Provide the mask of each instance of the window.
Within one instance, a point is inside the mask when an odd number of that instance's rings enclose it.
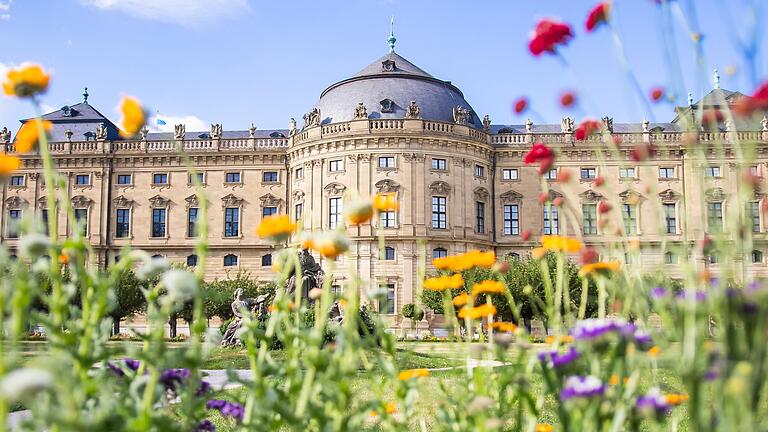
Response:
[[[304,177],[304,172],[302,167],[299,167],[294,170],[294,175],[295,179],[303,179]]]
[[[386,290],[386,304],[379,308],[380,313],[389,314],[395,314],[395,283],[388,283],[383,285],[380,287]]]
[[[132,174],[119,174],[117,177],[117,184],[120,185],[128,185],[132,184]]]
[[[504,210],[503,231],[504,235],[519,235],[519,206],[516,204],[512,204],[510,205],[504,205],[503,210]]]
[[[672,167],[660,167],[659,170],[659,178],[664,179],[670,179],[675,178],[675,169]]]
[[[446,197],[434,196],[432,198],[432,228],[441,229],[446,229],[447,225],[446,220]]]
[[[7,223],[7,238],[14,239],[19,237],[19,225],[22,215],[22,210],[14,209],[9,211],[9,219]]]
[[[475,168],[475,176],[478,177],[485,177],[485,170],[483,166],[481,165],[476,165]]]
[[[343,160],[339,159],[337,160],[333,160],[329,161],[329,171],[332,172],[336,172],[343,171],[344,169]]]
[[[195,237],[198,235],[197,230],[197,226],[196,226],[198,215],[198,208],[192,207],[188,209],[187,226],[187,237]]]
[[[433,259],[438,258],[443,258],[447,256],[447,251],[445,248],[439,247],[434,249],[433,250]]]
[[[502,169],[502,180],[518,180],[519,178],[519,173],[517,169]]]
[[[677,264],[679,261],[678,256],[671,252],[666,252],[664,255],[664,263],[667,264]]]
[[[380,228],[392,228],[396,227],[396,223],[395,218],[396,212],[392,210],[388,211],[380,211]]]
[[[378,167],[381,168],[395,168],[395,157],[393,156],[382,156],[378,158]]]
[[[80,228],[80,232],[83,237],[88,236],[88,209],[75,209],[74,214],[76,223]]]
[[[241,181],[241,173],[239,172],[228,172],[226,173],[225,174],[225,183],[240,183]]]
[[[723,223],[722,202],[711,202],[707,204],[707,212],[708,230],[711,232],[718,232],[722,231],[723,227]]]
[[[168,184],[168,174],[166,173],[154,173],[153,176],[153,184],[158,185],[164,185]]]
[[[153,208],[152,211],[152,219],[151,236],[155,238],[166,237],[166,221],[167,209],[163,208]]]
[[[277,213],[277,207],[272,206],[268,206],[263,208],[262,213],[262,217],[266,217],[270,216],[278,214]]]
[[[90,175],[88,174],[77,174],[75,178],[75,184],[78,185],[90,185]]]
[[[760,177],[760,171],[758,166],[754,165],[749,167],[749,174],[752,176],[756,177]]]
[[[278,182],[278,172],[272,171],[267,171],[263,172],[263,182],[268,183],[273,183]]]
[[[193,267],[197,266],[198,260],[198,256],[194,254],[187,256],[186,261],[186,265],[189,267]]]
[[[388,246],[384,248],[384,260],[392,261],[396,259],[396,253],[395,248]]]
[[[557,169],[549,169],[545,175],[545,179],[548,180],[556,180],[557,178]]]
[[[10,186],[24,186],[24,179],[25,179],[24,175],[14,175],[10,177]]]
[[[484,225],[485,217],[485,203],[478,201],[476,204],[476,232],[481,234],[485,232],[485,223]]]
[[[270,254],[266,254],[261,257],[261,266],[265,267],[267,266],[271,266],[272,264],[272,255]]]
[[[124,238],[130,236],[130,209],[116,209],[116,228],[115,237],[120,238]]]
[[[721,177],[721,168],[718,166],[707,166],[709,167],[705,167],[705,177],[717,178]]]
[[[303,212],[303,203],[298,203],[296,204],[295,205],[295,214],[294,218],[296,222],[298,222],[302,220]]]
[[[625,235],[636,235],[638,231],[637,226],[637,206],[633,204],[622,204],[622,216],[624,227]]]
[[[224,237],[239,237],[239,208],[225,208],[225,216]]]
[[[747,203],[747,216],[749,217],[752,231],[756,233],[761,232],[760,219],[760,208],[759,201],[752,201]]]
[[[545,205],[544,210],[544,221],[543,219],[544,226],[543,228],[544,234],[548,235],[559,234],[558,208],[554,206],[549,205]]]
[[[763,254],[761,251],[757,250],[753,250],[751,253],[751,257],[752,263],[762,263],[763,261]]]
[[[667,234],[677,234],[676,211],[676,204],[672,203],[664,203],[663,207],[665,222],[665,229]]]
[[[342,204],[341,197],[332,197],[329,201],[329,228],[335,229],[341,221],[342,209]]]
[[[201,172],[197,172],[194,176],[191,174],[189,174],[188,183],[190,184],[194,184],[195,176],[200,184],[205,184],[205,173]]]
[[[42,228],[45,234],[48,235],[50,234],[48,224],[49,220],[48,218],[49,216],[48,209],[41,209],[41,220]]]
[[[236,255],[232,254],[228,254],[224,256],[223,264],[225,267],[236,266],[238,265],[238,258]]]
[[[446,159],[435,158],[431,158],[431,169],[434,170],[439,170],[443,171],[446,170]]]
[[[719,255],[713,253],[709,255],[709,260],[710,264],[715,264],[719,263]]]
[[[636,178],[636,171],[634,167],[630,167],[628,168],[620,168],[619,171],[619,177],[622,179],[632,179]]]
[[[582,222],[582,230],[584,235],[597,235],[597,204],[593,204],[582,204],[582,213],[583,217]]]
[[[596,178],[597,177],[597,173],[596,168],[590,167],[586,168],[581,168],[580,171],[580,178],[583,179],[588,180],[592,180]]]

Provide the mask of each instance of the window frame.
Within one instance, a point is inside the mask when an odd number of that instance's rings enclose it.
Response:
[[[431,225],[432,229],[437,229],[444,230],[448,228],[447,219],[447,197],[445,196],[434,195],[431,200],[432,204],[432,221]]]
[[[8,209],[8,219],[6,223],[6,239],[18,239],[21,233],[19,227],[20,222],[23,217],[23,209]]]
[[[544,205],[543,210],[543,235],[559,235],[559,214],[558,207],[553,205]]]
[[[133,185],[133,174],[128,173],[130,174],[117,174],[115,180],[117,185],[120,186],[126,186]],[[128,182],[126,183],[121,182],[121,178],[125,178],[126,177],[128,178]]]
[[[447,257],[448,253],[447,249],[442,247],[434,247],[432,253],[432,259],[440,258],[444,258]]]
[[[590,202],[588,203],[582,203],[582,235],[598,235],[598,219],[597,204]]]
[[[502,208],[503,214],[503,222],[502,233],[505,235],[520,235],[520,208],[519,204],[504,204]]]
[[[203,172],[199,171],[194,173],[196,175],[201,178],[200,179],[200,184],[202,185],[206,185],[206,181],[207,177],[206,172],[202,171]],[[193,173],[189,173],[188,176],[188,185],[194,185],[193,177]]]
[[[486,177],[485,172],[485,166],[484,166],[480,164],[475,164],[475,177],[480,178],[484,178]]]
[[[225,171],[224,176],[224,183],[227,184],[242,184],[243,180],[242,179],[243,175],[241,171]],[[229,180],[230,176],[236,176],[236,180]]]
[[[89,208],[77,208],[73,210],[75,220],[73,228],[77,228],[78,225],[80,225],[80,221],[83,220],[86,222],[83,224],[80,232],[82,237],[88,237],[89,233],[89,224],[90,214]],[[84,218],[79,217],[80,212],[84,212],[85,216]]]
[[[662,203],[662,208],[664,216],[665,234],[670,235],[678,235],[677,216],[677,203]],[[671,207],[671,217],[669,210]],[[670,228],[672,229],[670,232]]]
[[[20,188],[26,186],[26,175],[22,174],[14,174],[16,175],[11,175],[8,182],[8,186],[11,187],[16,188]],[[16,182],[17,179],[21,179],[20,183]]]
[[[707,232],[712,233],[721,233],[724,229],[723,201],[713,201],[711,202],[707,202],[706,213],[707,228]],[[712,211],[716,209],[718,214],[713,215]],[[713,224],[713,220],[717,222],[717,225]]]
[[[676,167],[663,166],[659,166],[658,169],[658,178],[663,180],[676,179],[677,177],[676,171]],[[671,175],[666,175],[668,173]],[[664,175],[661,174],[664,173]]]
[[[379,227],[387,229],[388,228],[397,228],[397,212],[393,210],[383,211],[379,212]]]
[[[519,173],[519,169],[515,168],[502,168],[502,181],[519,181],[520,179]],[[509,177],[507,177],[507,174],[509,174]],[[511,174],[514,173],[514,176]]]
[[[475,205],[476,215],[475,234],[485,234],[485,202],[481,201],[476,201]]]
[[[395,261],[396,259],[396,250],[394,247],[390,246],[385,246],[384,251],[384,255],[383,259],[386,261]]]
[[[630,203],[622,203],[621,209],[622,225],[624,229],[624,235],[630,235],[635,236],[639,235],[639,221],[638,217],[639,209],[639,205]]]
[[[223,267],[235,267],[239,266],[239,256],[235,254],[226,254],[223,258]]]
[[[342,197],[338,196],[333,197],[329,197],[328,204],[328,225],[329,229],[336,229],[343,220],[343,206]]]
[[[239,238],[241,230],[240,218],[241,208],[239,207],[224,207],[224,217],[223,238]]]
[[[333,173],[345,172],[344,160],[342,159],[333,159],[328,161],[328,172]]]
[[[294,179],[298,180],[303,179],[304,179],[304,168],[302,167],[296,167],[294,170]]]
[[[186,216],[187,234],[187,238],[195,238],[199,236],[197,232],[197,224],[199,213],[199,207],[188,207]],[[194,218],[191,217],[194,210]]]
[[[588,181],[592,181],[596,179],[598,174],[597,173],[597,168],[595,167],[580,167],[580,180]],[[586,172],[586,177],[585,175]]]
[[[76,174],[75,177],[75,181],[74,185],[82,187],[83,186],[90,186],[92,185],[91,178],[91,174]],[[80,182],[83,178],[87,181],[84,183]]]
[[[636,167],[619,167],[619,179],[624,180],[634,180],[638,178],[637,175],[637,171]],[[627,175],[629,174],[628,170],[631,170],[632,175]]]
[[[198,254],[191,254],[186,257],[186,261],[185,262],[187,267],[195,267],[198,265],[199,259],[197,255]],[[195,263],[189,264],[192,259]]]
[[[271,267],[272,265],[272,255],[273,254],[269,253],[261,256],[261,267]]]
[[[153,207],[151,212],[150,231],[150,238],[157,239],[168,238],[168,209],[165,207]],[[156,212],[162,212],[163,217],[163,221],[156,221]],[[156,227],[162,227],[162,235],[156,235],[159,231]]]
[[[279,177],[279,171],[266,171],[266,170],[262,172],[262,182],[265,183],[273,184],[278,183],[280,182]]]
[[[131,238],[131,220],[132,212],[130,208],[116,208],[115,223],[115,238]],[[123,221],[121,223],[121,213],[125,216]],[[125,214],[127,211],[127,215]]]
[[[165,186],[170,185],[170,176],[168,172],[153,172],[152,175],[152,185],[155,186]],[[163,182],[158,182],[158,176],[164,176],[165,181]]]
[[[442,172],[447,171],[448,164],[447,163],[447,159],[443,158],[438,158],[433,157],[431,160],[430,165],[430,169],[433,171],[440,171]]]
[[[396,156],[390,155],[383,155],[377,157],[377,169],[389,170],[397,168],[397,161]],[[385,161],[384,165],[382,165],[382,161]]]
[[[545,180],[550,181],[554,181],[557,179],[557,175],[558,173],[556,168],[552,168],[547,171],[544,175]]]
[[[720,165],[709,165],[704,168],[704,174],[705,178],[711,178],[718,179],[723,178],[722,173],[723,175],[722,168]]]

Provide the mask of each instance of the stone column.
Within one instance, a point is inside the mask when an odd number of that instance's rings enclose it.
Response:
[[[323,159],[317,159],[312,161],[311,180],[309,198],[309,206],[304,210],[310,212],[310,230],[318,230],[322,228],[325,195],[323,189]]]
[[[425,167],[425,155],[416,153],[412,155],[415,163],[413,169],[415,181],[415,186],[414,215],[413,213],[414,220],[415,236],[425,236],[427,224],[432,222],[427,222],[427,215],[431,214],[428,209],[431,208],[431,196],[425,196],[427,187],[425,183],[426,174]]]

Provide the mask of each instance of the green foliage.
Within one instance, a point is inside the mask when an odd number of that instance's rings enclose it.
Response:
[[[201,291],[203,298],[204,309],[207,317],[212,317],[216,316],[225,321],[233,317],[233,312],[231,307],[234,297],[235,290],[239,288],[243,289],[243,296],[247,298],[253,298],[266,293],[270,294],[269,302],[274,298],[275,286],[273,282],[261,282],[251,277],[250,273],[244,270],[239,270],[233,278],[219,279],[204,283]]]
[[[127,317],[145,310],[146,306],[146,299],[144,295],[144,291],[149,289],[150,282],[139,280],[132,270],[126,270],[119,273],[117,280],[114,286],[111,308],[109,315],[113,320],[113,334],[120,334],[120,320]]]
[[[412,303],[409,303],[402,306],[401,311],[401,315],[406,318],[412,318],[414,315],[416,309],[416,305]]]

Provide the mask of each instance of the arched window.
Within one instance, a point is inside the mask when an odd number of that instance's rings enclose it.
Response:
[[[266,254],[261,257],[261,265],[264,266],[271,266],[272,264],[272,255],[270,254]]]
[[[511,259],[520,259],[520,254],[515,252],[510,252],[506,255]]]
[[[159,254],[156,254],[152,255],[152,258],[155,259],[160,259],[164,258],[163,255]]]
[[[384,251],[384,259],[387,260],[395,260],[396,258],[396,253],[395,248],[387,246]]]
[[[761,251],[757,250],[753,250],[751,254],[752,258],[752,263],[762,263],[763,261],[763,254]]]
[[[238,264],[238,259],[237,255],[231,254],[229,254],[224,256],[224,266],[237,266]]]
[[[439,247],[434,249],[433,250],[433,258],[442,258],[447,256],[447,251],[445,248]]]
[[[196,254],[192,254],[192,255],[187,256],[186,261],[186,265],[189,267],[193,267],[197,265],[198,261],[198,257]]]

